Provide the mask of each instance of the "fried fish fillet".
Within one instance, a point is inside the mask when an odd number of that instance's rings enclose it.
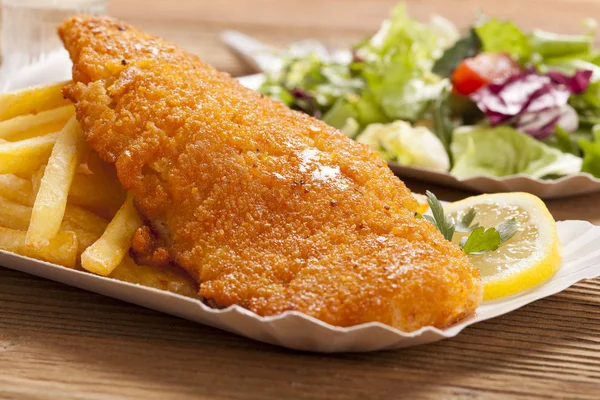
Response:
[[[265,317],[289,310],[299,311],[334,325],[345,327],[376,320],[408,332],[430,325],[442,328],[473,312],[482,300],[482,285],[478,273],[458,247],[444,239],[431,223],[414,217],[415,202],[407,188],[368,147],[351,140],[336,129],[241,86],[237,81],[170,43],[144,33],[120,21],[105,17],[75,16],[62,23],[58,31],[74,63],[73,82],[63,93],[76,104],[77,115],[90,145],[105,161],[114,164],[123,187],[135,194],[135,205],[148,226],[137,234],[133,247],[156,261],[173,263],[184,269],[200,283],[200,295],[212,306],[223,307],[237,304]]]

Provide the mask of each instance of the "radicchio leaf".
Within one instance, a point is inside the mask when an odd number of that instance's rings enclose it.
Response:
[[[593,71],[589,70],[577,70],[573,76],[569,76],[557,71],[552,71],[547,73],[547,76],[556,84],[564,85],[569,89],[572,94],[580,94],[584,92],[587,88],[590,83],[593,73]]]
[[[316,118],[321,118],[321,112],[319,109],[316,99],[308,92],[301,88],[295,88],[289,92],[296,100],[294,107]]]
[[[477,104],[478,108],[487,115],[490,125],[509,124],[520,130],[540,139],[553,134],[556,124],[568,132],[574,132],[578,127],[578,119],[574,109],[567,104],[570,96],[586,90],[591,77],[591,71],[578,71],[571,77],[558,73],[553,73],[542,75],[532,69],[510,77],[502,82],[488,85],[471,95],[471,99]]]
[[[566,104],[561,107],[555,107],[536,112],[526,112],[519,115],[516,119],[514,125],[519,130],[540,139],[547,137],[554,133],[557,125],[566,132],[573,132],[577,130],[579,123],[579,119],[576,111],[570,105]]]

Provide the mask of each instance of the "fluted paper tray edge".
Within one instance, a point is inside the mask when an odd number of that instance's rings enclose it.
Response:
[[[90,291],[231,332],[256,340],[293,349],[326,353],[341,352],[361,352],[408,347],[428,343],[455,336],[469,325],[505,314],[540,299],[562,291],[580,280],[600,276],[600,228],[584,221],[564,221],[557,224],[563,248],[563,262],[561,268],[550,280],[539,286],[516,296],[482,304],[474,315],[444,330],[431,327],[426,327],[414,332],[406,333],[379,323],[370,323],[348,328],[335,327],[298,312],[289,311],[277,316],[261,317],[239,306],[235,306],[220,310],[210,308],[198,300],[159,290],[145,287],[62,267],[0,250],[0,265],[13,269]]]

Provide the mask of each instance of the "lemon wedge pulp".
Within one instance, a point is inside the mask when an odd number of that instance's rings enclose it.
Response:
[[[422,194],[412,193],[412,195],[418,203],[418,207],[416,211],[417,212],[421,214],[425,214],[429,208],[428,201],[426,196]]]
[[[517,221],[518,232],[496,250],[481,254],[470,254],[469,258],[474,265],[479,268],[484,285],[484,300],[491,300],[511,295],[535,286],[550,278],[558,269],[561,262],[561,248],[554,219],[541,199],[528,193],[501,193],[476,196],[446,205],[445,212],[454,223],[458,222],[472,207],[477,213],[473,222],[487,228],[494,227],[500,223],[512,218]],[[453,239],[457,243],[469,233],[456,232]]]

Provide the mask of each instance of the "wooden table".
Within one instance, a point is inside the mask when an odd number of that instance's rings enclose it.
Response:
[[[319,399],[464,398],[600,398],[600,279],[583,282],[558,295],[542,300],[502,317],[470,327],[454,339],[400,351],[347,355],[314,355],[280,349],[149,310],[6,269],[0,268],[0,399],[114,399],[125,398],[148,399],[181,398],[223,399],[233,398],[256,399],[315,398]],[[110,4],[110,12],[175,41],[198,54],[221,69],[240,75],[251,72],[220,43],[218,33],[227,28],[239,29],[278,44],[306,37],[318,38],[332,45],[346,45],[375,30],[394,0],[246,0],[212,1],[174,0],[116,0]],[[446,15],[464,27],[477,9],[496,16],[511,17],[524,26],[576,31],[580,20],[588,16],[600,17],[600,3],[592,0],[486,0],[417,0],[409,1],[412,14],[424,19],[434,11]],[[584,219],[600,224],[600,194],[548,202],[549,207],[557,219]],[[470,194],[408,182],[416,192],[430,188],[445,200],[455,200]]]

